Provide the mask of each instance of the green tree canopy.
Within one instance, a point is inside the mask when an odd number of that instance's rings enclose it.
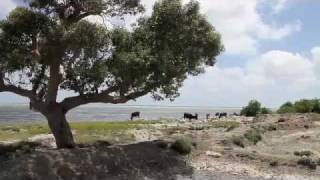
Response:
[[[111,28],[88,21],[87,16],[98,15],[105,18],[120,17],[142,13],[144,9],[139,0],[43,0],[29,0],[29,7],[19,7],[12,11],[5,20],[0,22],[0,92],[12,92],[30,99],[30,104],[32,108],[40,112],[48,119],[49,125],[57,141],[58,147],[74,147],[72,134],[64,115],[71,109],[87,103],[124,103],[150,93],[157,100],[168,98],[172,100],[179,96],[179,88],[183,85],[183,81],[190,75],[194,76],[204,72],[205,65],[214,65],[215,59],[223,50],[220,35],[199,11],[199,3],[194,0],[183,6],[180,0],[161,0],[155,4],[151,16],[140,18],[134,27],[130,30],[121,27]],[[77,96],[65,98],[62,102],[57,102],[58,89],[62,89],[75,92]]]
[[[282,105],[280,107],[277,112],[282,114],[283,113],[291,113],[295,112],[295,110],[294,106],[291,102],[287,102]]]
[[[259,113],[260,115],[261,109],[261,103],[259,101],[255,100],[251,100],[248,104],[247,106],[242,109],[240,114],[244,116],[254,117],[258,115]]]

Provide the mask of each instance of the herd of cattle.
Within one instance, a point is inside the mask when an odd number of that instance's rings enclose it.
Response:
[[[190,113],[184,113],[183,118],[186,119],[191,120],[195,119],[193,120],[198,120],[198,115],[197,113],[194,115]],[[217,112],[216,114],[215,112],[215,117],[221,119],[219,118],[228,117],[228,113],[224,112]],[[140,118],[140,112],[134,112],[132,113],[131,114],[131,118],[129,119],[133,120],[135,118]],[[211,118],[211,114],[209,113],[207,114],[206,115],[206,120],[209,120]],[[234,116],[240,116],[240,114],[236,113],[234,113],[230,115]]]

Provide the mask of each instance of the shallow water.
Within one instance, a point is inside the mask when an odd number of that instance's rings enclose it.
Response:
[[[72,121],[99,121],[122,120],[128,120],[131,113],[137,111],[141,112],[141,118],[147,120],[170,119],[178,119],[182,118],[184,112],[193,113],[198,113],[200,118],[205,118],[206,114],[209,113],[213,114],[217,112],[225,112],[232,113],[241,111],[239,108],[226,108],[204,107],[181,107],[159,106],[137,106],[115,105],[95,104],[97,105],[89,105],[80,107],[75,109],[71,111],[67,114],[68,119]],[[27,122],[40,121],[46,119],[39,113],[30,111],[27,104],[20,104],[18,105],[0,105],[0,122]]]

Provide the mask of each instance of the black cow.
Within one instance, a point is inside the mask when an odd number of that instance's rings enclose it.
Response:
[[[226,112],[222,112],[221,114],[220,112],[219,118],[226,117],[227,117],[228,114]]]
[[[132,113],[131,114],[131,119],[132,121],[135,117],[140,118],[140,112],[134,112]]]
[[[226,117],[227,117],[228,114],[225,112],[219,112],[214,115],[219,118]]]
[[[184,113],[184,119],[188,119],[191,120],[193,119],[198,120],[198,114],[197,113],[194,115],[193,115],[189,113]]]
[[[206,120],[209,120],[211,115],[212,114],[208,113],[206,115]]]

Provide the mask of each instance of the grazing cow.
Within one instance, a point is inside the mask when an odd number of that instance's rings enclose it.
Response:
[[[206,120],[209,120],[211,115],[212,114],[208,113],[206,115]]]
[[[140,112],[133,112],[131,115],[131,119],[132,121],[135,117],[140,118]]]
[[[194,115],[193,115],[189,113],[184,113],[184,119],[188,119],[191,120],[193,119],[198,120],[198,114],[197,113]]]
[[[225,112],[223,112],[219,114],[219,118],[226,117],[227,117],[228,114]]]
[[[219,112],[214,115],[219,118],[226,117],[227,117],[227,113],[225,112]]]

